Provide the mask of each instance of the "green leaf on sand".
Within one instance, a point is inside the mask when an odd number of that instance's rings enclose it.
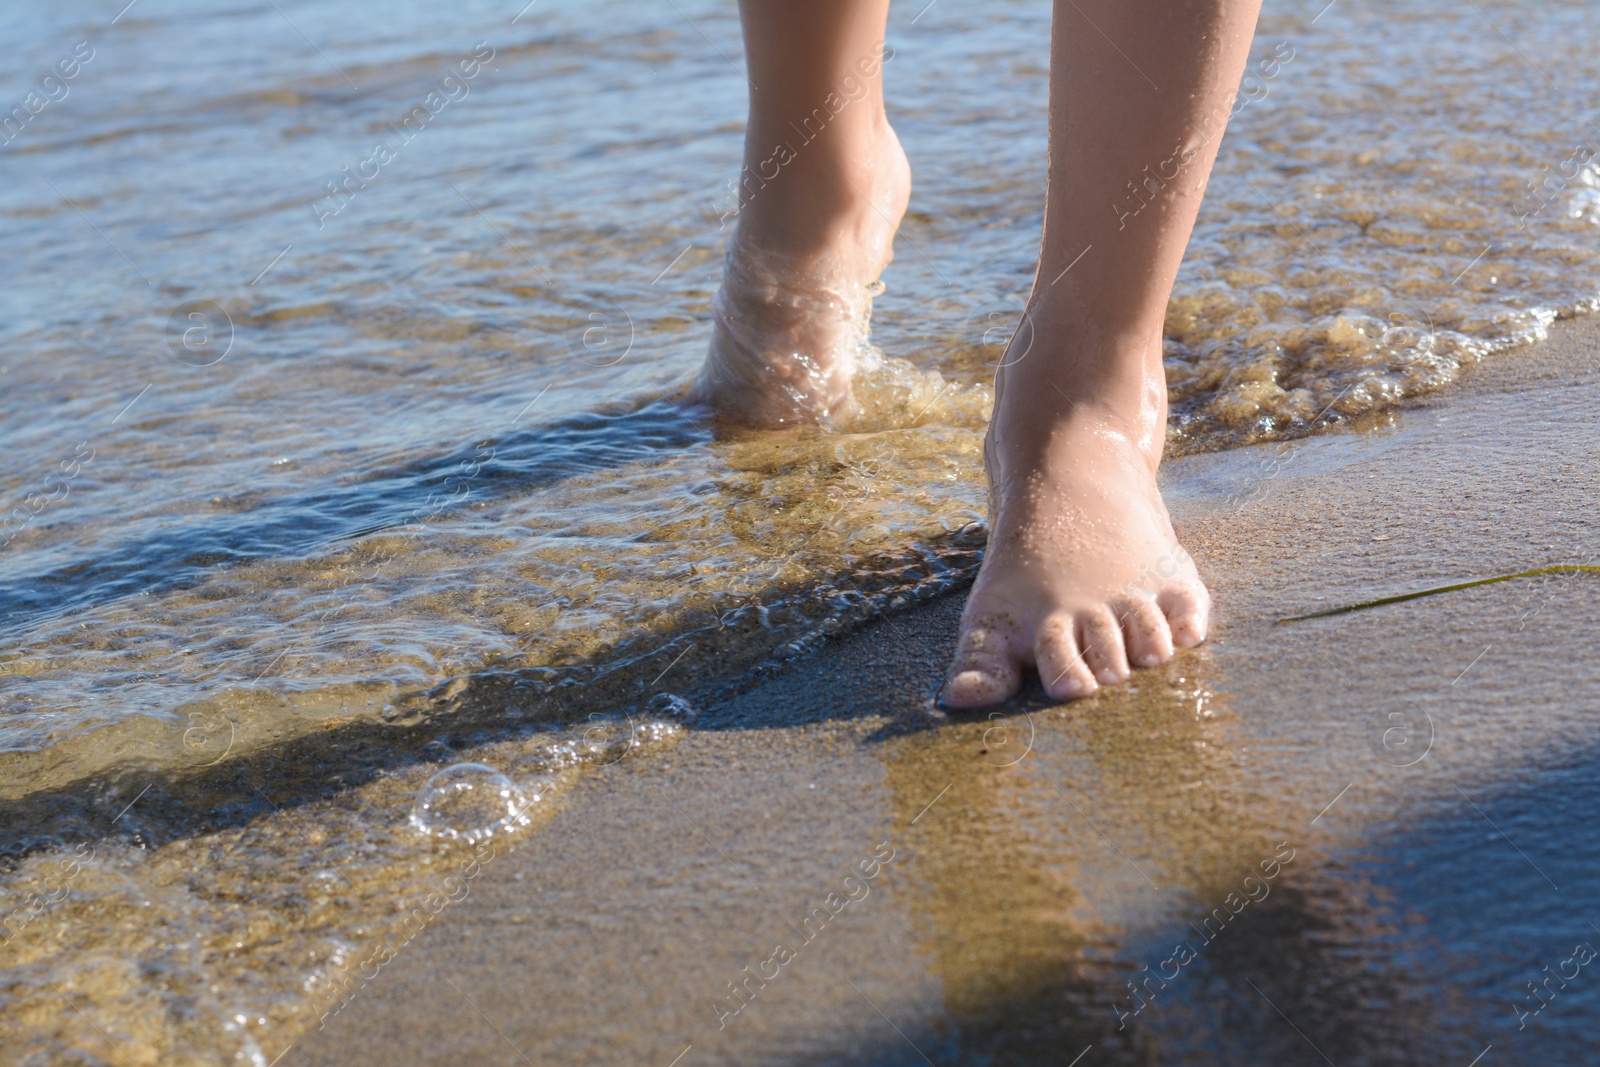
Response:
[[[1280,624],[1342,614],[1379,606],[1406,601],[1437,594],[1518,579],[1558,573],[1600,572],[1600,566],[1571,564],[1553,566],[1431,588],[1420,591],[1365,601],[1355,604],[1279,619]]]

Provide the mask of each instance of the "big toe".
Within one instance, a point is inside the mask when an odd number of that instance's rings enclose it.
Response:
[[[1007,699],[1018,691],[1021,681],[1020,666],[1004,635],[978,627],[964,631],[939,701],[942,706],[959,709],[980,707]]]
[[[1020,683],[1020,673],[1009,664],[998,664],[963,667],[952,674],[940,698],[940,703],[949,708],[965,709],[985,706],[1005,700],[1018,690]]]

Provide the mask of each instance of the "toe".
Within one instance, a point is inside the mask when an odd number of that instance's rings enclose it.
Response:
[[[959,663],[954,667],[939,699],[940,704],[948,708],[963,709],[981,707],[1000,702],[1015,694],[1020,687],[1020,672],[1013,662],[997,657],[985,657]]]
[[[1158,604],[1166,616],[1173,645],[1179,648],[1192,648],[1206,640],[1209,624],[1210,596],[1203,587],[1182,586],[1164,591],[1158,599]]]
[[[964,631],[939,701],[942,706],[965,709],[984,706],[1007,699],[1018,691],[1021,679],[1018,658],[1005,634],[979,624]]]
[[[1121,621],[1128,659],[1133,666],[1146,668],[1156,666],[1169,660],[1173,654],[1173,642],[1165,614],[1154,601],[1141,598],[1118,605],[1118,615]]]
[[[1035,659],[1040,679],[1046,692],[1052,699],[1067,700],[1088,695],[1098,689],[1098,684],[1078,647],[1073,620],[1068,616],[1057,616],[1047,621],[1041,628],[1035,647]]]
[[[1078,627],[1078,640],[1086,663],[1096,679],[1102,684],[1113,684],[1126,680],[1130,673],[1125,650],[1121,627],[1110,608],[1102,607],[1087,612],[1080,617]]]

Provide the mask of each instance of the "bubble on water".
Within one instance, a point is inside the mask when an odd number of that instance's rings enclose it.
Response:
[[[581,742],[569,739],[541,743],[530,752],[527,760],[540,769],[551,772],[559,772],[586,762]]]
[[[492,767],[478,763],[460,763],[436,773],[419,792],[410,816],[411,823],[421,832],[431,836],[476,842],[515,826],[527,825],[527,809],[550,794],[549,784],[541,779],[526,790]]]
[[[609,720],[593,714],[588,725],[584,728],[576,747],[577,754],[585,761],[603,766],[618,762],[640,745],[634,724],[629,720]]]
[[[645,707],[645,712],[652,718],[685,725],[692,723],[699,717],[699,712],[686,698],[670,693],[660,693],[652,697]]]
[[[640,725],[636,730],[635,736],[641,745],[655,745],[678,739],[684,732],[683,726],[675,722],[663,721],[651,721]]]
[[[546,774],[561,774],[583,766],[601,768],[617,763],[632,754],[677,738],[683,731],[683,726],[655,710],[668,704],[651,704],[653,718],[640,719],[593,716],[586,723],[576,724],[559,737],[534,744],[515,760],[517,770],[527,769]],[[670,706],[686,721],[696,714],[688,702],[668,694],[661,694],[676,703]]]

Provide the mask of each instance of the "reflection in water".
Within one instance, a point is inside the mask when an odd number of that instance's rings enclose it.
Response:
[[[898,833],[911,844],[905,880],[922,950],[942,981],[944,1023],[938,1034],[912,1035],[936,1063],[1063,1066],[1092,1046],[1095,1064],[1307,1063],[1428,1063],[1471,1044],[1462,1034],[1438,1034],[1425,1024],[1442,1006],[1405,968],[1424,946],[1397,918],[1369,873],[1340,867],[1321,849],[1316,828],[1279,826],[1236,746],[1226,698],[1213,692],[1214,672],[1203,653],[1139,682],[1137,691],[1110,692],[1066,709],[1035,705],[999,720],[960,721],[894,742],[884,750]],[[995,756],[1032,732],[1033,750],[1012,766]]]
[[[1141,683],[1139,693],[1110,693],[1065,709],[1036,706],[1001,719],[976,719],[917,734],[890,747],[885,757],[896,806],[896,829],[912,841],[915,912],[924,946],[944,984],[946,1063],[1064,1064],[1092,1044],[1099,1062],[1146,1062],[1151,1047],[1141,1025],[1120,1029],[1110,1004],[1128,998],[1128,976],[1117,962],[1126,933],[1185,892],[1198,893],[1206,871],[1221,868],[1265,836],[1248,822],[1249,807],[1228,800],[1235,784],[1213,698],[1199,677],[1179,677],[1174,669]],[[1203,659],[1188,656],[1187,671],[1204,671]],[[1020,760],[1016,748],[1028,739],[1033,745]],[[917,814],[942,789],[938,803]]]
[[[1105,1044],[1107,1017],[1097,1002],[1104,981],[1085,966],[1085,958],[1105,943],[1103,934],[1081,919],[1083,902],[1073,877],[1077,864],[1034,834],[1023,805],[1060,802],[1018,765],[1001,769],[984,760],[985,734],[994,740],[993,724],[978,720],[922,733],[893,745],[885,756],[896,808],[895,833],[908,841],[913,858],[900,883],[910,895],[918,944],[942,982],[944,1023],[927,1052],[939,1064],[998,1062],[1025,1064],[1064,1062],[1086,1044]],[[935,795],[939,799],[917,816]],[[1026,730],[1018,720],[1009,727]]]

